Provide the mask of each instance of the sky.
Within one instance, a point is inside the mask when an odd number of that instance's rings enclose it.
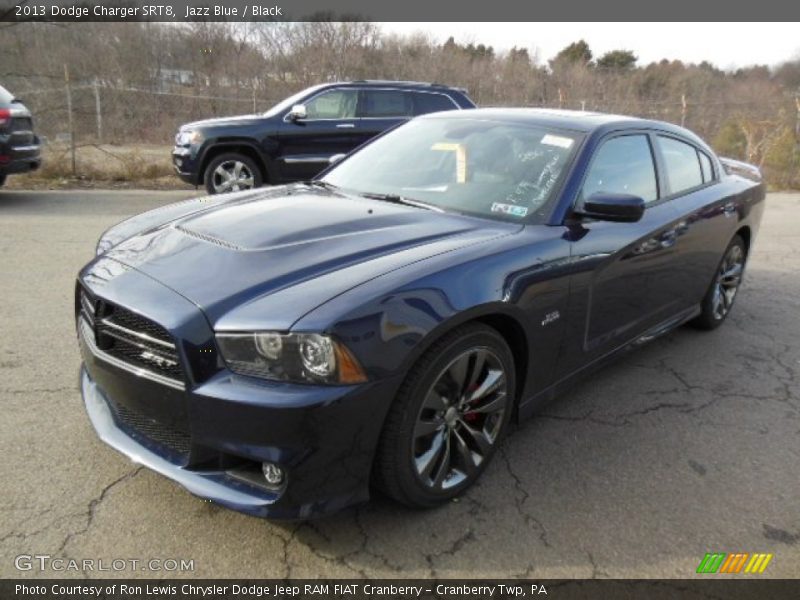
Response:
[[[458,43],[482,43],[493,46],[497,50],[507,50],[514,46],[537,50],[540,61],[545,62],[571,42],[585,38],[596,57],[614,48],[632,50],[642,65],[665,58],[698,63],[705,60],[722,69],[729,70],[756,64],[774,65],[787,60],[800,58],[800,24],[796,23],[380,23],[384,31],[405,34],[420,31],[430,34],[441,43],[452,35]]]

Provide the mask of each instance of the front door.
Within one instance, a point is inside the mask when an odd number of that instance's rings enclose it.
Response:
[[[668,240],[676,215],[670,202],[661,200],[652,144],[649,133],[618,135],[606,140],[599,146],[587,172],[579,201],[599,192],[635,195],[645,199],[646,207],[642,219],[635,223],[621,223],[586,219],[571,227],[572,248],[571,253],[575,272],[571,284],[569,349],[559,370],[563,374],[571,372],[634,339],[659,322],[663,307],[653,302],[652,290],[657,286],[656,280],[671,268],[673,249]]]
[[[345,88],[334,88],[325,91],[312,98],[305,103],[307,117],[300,119],[285,119],[277,135],[278,149],[277,167],[282,181],[309,180],[326,167],[331,156],[342,153],[347,153],[360,144],[362,135],[357,114],[359,92],[355,89]]]

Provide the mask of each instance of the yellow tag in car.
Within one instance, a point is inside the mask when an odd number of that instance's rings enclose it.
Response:
[[[443,151],[450,151],[456,153],[456,171],[457,183],[465,183],[467,174],[466,161],[466,149],[462,144],[454,143],[436,143],[431,148],[432,150]]]

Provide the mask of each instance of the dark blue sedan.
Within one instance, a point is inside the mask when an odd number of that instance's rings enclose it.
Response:
[[[136,216],[108,230],[98,243],[97,257],[79,273],[75,306],[82,357],[81,386],[88,414],[99,436],[114,448],[183,485],[194,494],[247,513],[276,518],[303,518],[328,513],[368,498],[371,486],[410,506],[427,507],[447,501],[471,486],[489,463],[512,420],[526,418],[577,378],[626,350],[689,321],[705,330],[719,326],[731,310],[764,207],[765,187],[756,168],[720,158],[691,132],[665,123],[606,115],[543,110],[488,109],[440,113],[418,118],[382,136],[332,166],[314,181],[182,202]]]

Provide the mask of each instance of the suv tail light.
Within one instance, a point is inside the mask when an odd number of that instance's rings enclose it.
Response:
[[[11,113],[10,109],[4,108],[0,108],[0,128],[4,128],[10,124],[11,120]]]

